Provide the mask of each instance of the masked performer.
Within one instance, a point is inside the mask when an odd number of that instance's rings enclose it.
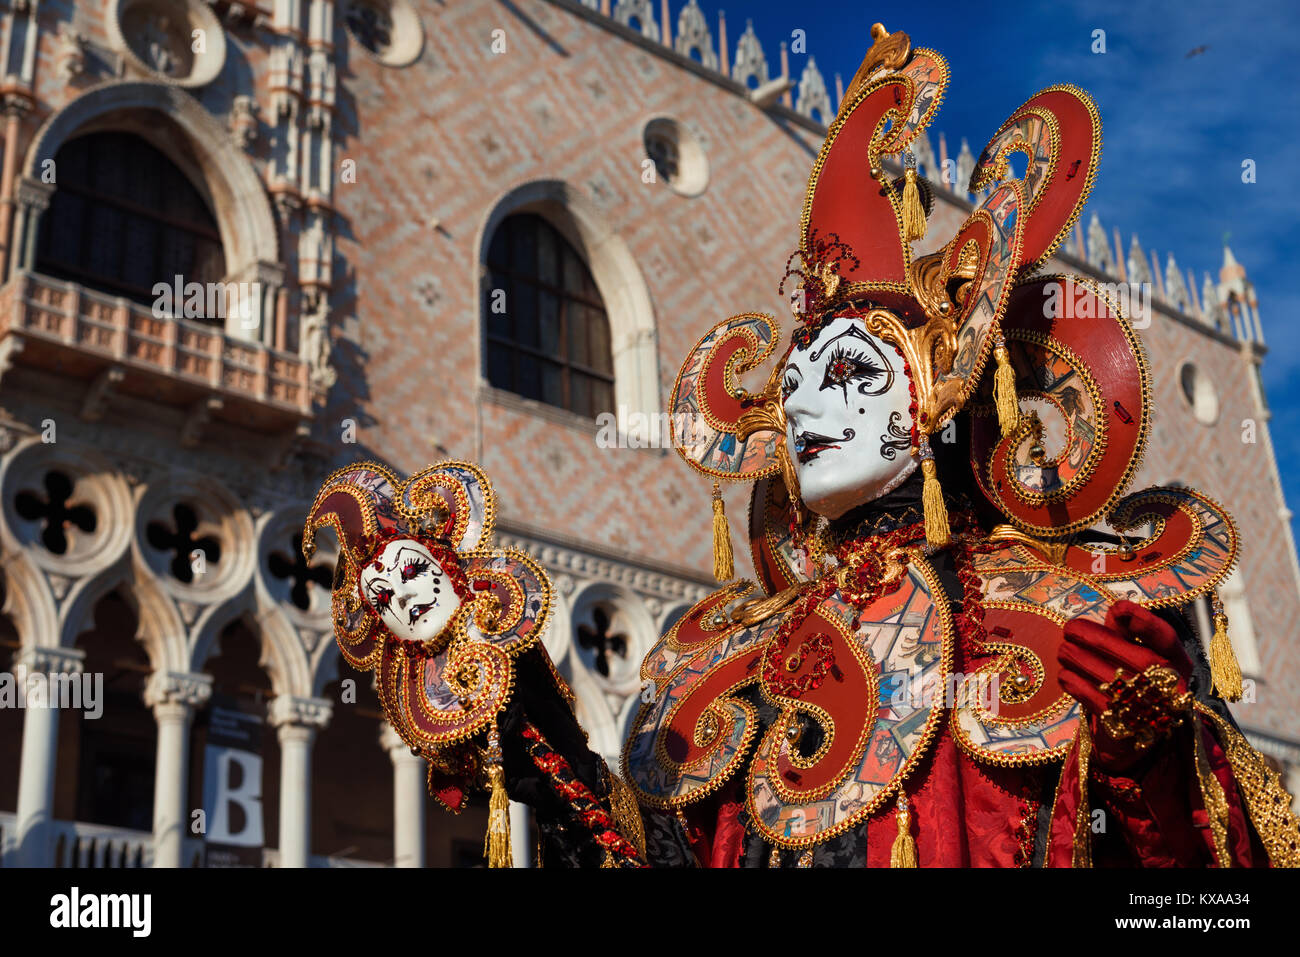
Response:
[[[748,537],[762,595],[746,582],[723,587],[683,616],[642,663],[648,693],[623,751],[622,784],[582,745],[555,687],[540,680],[501,713],[504,777],[511,792],[537,806],[545,862],[737,866],[1255,866],[1300,864],[1300,830],[1277,776],[1241,736],[1222,700],[1242,693],[1215,587],[1230,571],[1239,547],[1233,522],[1217,503],[1190,489],[1155,488],[1124,495],[1144,449],[1151,414],[1147,360],[1127,320],[1090,279],[1038,273],[1076,221],[1097,171],[1101,125],[1091,98],[1071,86],[1047,88],[1015,111],[984,149],[969,188],[985,198],[937,254],[914,256],[909,245],[925,235],[929,194],[908,149],[938,108],[948,82],[945,60],[876,25],[873,45],[847,93],[811,174],[793,266],[795,325],[790,344],[756,395],[741,389],[736,376],[774,356],[779,337],[772,317],[745,313],[714,326],[686,359],[671,395],[685,461],[714,480],[715,572],[731,579],[730,539],[716,481],[753,483]],[[547,772],[558,760],[613,826],[608,834],[579,826]],[[1217,630],[1208,664],[1180,609],[1208,595]],[[901,156],[905,175],[892,179],[882,161]],[[1120,536],[1089,532],[1104,521]]]

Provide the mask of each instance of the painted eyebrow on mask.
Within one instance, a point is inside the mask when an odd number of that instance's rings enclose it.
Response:
[[[802,382],[803,374],[796,364],[788,364],[782,373],[780,386],[782,405],[796,391]]]
[[[395,557],[395,567],[400,567],[405,556],[409,554],[414,556],[419,560],[428,560],[427,556],[420,552],[415,551],[411,546],[402,546]]]
[[[430,560],[423,552],[417,551],[410,546],[402,546],[394,557],[391,567],[386,567],[384,571],[372,578],[367,586],[368,590],[378,583],[389,584],[388,576],[394,572],[400,573],[404,559],[408,554],[420,561]]]
[[[821,344],[819,348],[811,354],[810,360],[815,362],[831,346],[840,339],[846,336],[852,336],[865,342],[874,347],[868,334],[856,324],[851,324],[847,329]]]

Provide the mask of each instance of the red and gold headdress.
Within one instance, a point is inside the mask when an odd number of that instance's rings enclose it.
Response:
[[[1214,552],[1213,572],[1198,576],[1198,594],[1226,576],[1236,558],[1236,533],[1223,510],[1198,493],[1160,488],[1122,498],[1144,452],[1149,426],[1149,375],[1143,349],[1111,290],[1080,276],[1037,274],[1075,225],[1096,175],[1101,143],[1101,121],[1089,94],[1072,86],[1054,86],[1037,93],[1011,114],[985,146],[966,188],[984,197],[938,252],[914,257],[910,244],[925,235],[928,185],[917,176],[910,148],[933,118],[948,85],[944,58],[877,24],[871,29],[874,43],[852,81],[811,173],[801,219],[799,244],[782,283],[794,279],[795,343],[837,316],[852,315],[901,353],[913,391],[912,453],[922,461],[927,539],[938,547],[951,538],[930,440],[965,408],[971,417],[971,464],[979,490],[1021,536],[1075,565],[1093,550],[1070,542],[1074,534],[1105,519],[1122,532],[1151,522],[1157,534],[1125,551],[1141,568],[1198,547]],[[753,481],[749,536],[756,569],[769,595],[813,573],[807,555],[788,530],[803,521],[796,474],[786,450],[779,361],[759,394],[748,394],[736,378],[776,355],[778,332],[771,316],[747,313],[720,322],[700,340],[681,368],[671,398],[676,449],[691,466],[715,479],[715,569],[721,581],[732,576],[727,530],[718,499],[716,479]],[[1063,450],[1052,458],[1043,451],[1046,418]],[[904,175],[892,180],[884,165],[887,157],[901,158]],[[1024,173],[1012,172],[1016,153]],[[991,355],[995,374],[984,377]]]
[[[912,48],[908,35],[873,26],[874,43],[851,83],[812,171],[802,214],[800,244],[784,279],[797,278],[795,341],[836,316],[852,314],[902,353],[914,392],[913,454],[920,456],[926,479],[927,531],[932,544],[945,544],[950,533],[928,442],[976,393],[990,353],[997,358],[995,397],[1002,435],[1010,437],[1020,425],[1014,371],[1004,339],[1010,293],[1051,255],[1077,219],[1093,181],[1100,150],[1100,120],[1089,96],[1072,86],[1052,87],[1030,98],[994,135],[974,170],[969,189],[989,193],[939,252],[914,258],[909,243],[925,236],[926,213],[911,147],[936,113],[949,81],[946,61],[934,51]],[[716,478],[758,479],[781,470],[790,491],[796,491],[783,439],[783,416],[775,374],[762,394],[752,397],[739,390],[734,377],[771,355],[777,337],[770,317],[748,313],[717,325],[700,343],[684,365],[673,392],[673,413],[690,415],[697,425],[677,446],[689,463]],[[884,159],[902,156],[905,175],[895,182],[886,174]],[[1025,155],[1026,176],[1013,178],[1008,159],[1013,152]]]

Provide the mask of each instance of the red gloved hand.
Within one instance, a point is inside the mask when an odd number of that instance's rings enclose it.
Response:
[[[1095,746],[1094,761],[1101,770],[1116,773],[1129,769],[1142,757],[1157,748],[1158,744],[1144,750],[1137,747],[1133,737],[1117,738],[1098,719],[1112,704],[1111,696],[1100,686],[1114,680],[1120,668],[1128,676],[1138,675],[1153,665],[1168,667],[1178,674],[1178,695],[1186,692],[1193,666],[1173,627],[1151,611],[1127,600],[1120,600],[1110,607],[1104,625],[1077,618],[1064,625],[1064,640],[1058,652],[1060,685],[1081,703],[1088,716]]]

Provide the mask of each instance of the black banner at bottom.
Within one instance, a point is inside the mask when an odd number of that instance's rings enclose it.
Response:
[[[1099,935],[1140,938],[1145,946],[1164,940],[1177,947],[1190,934],[1230,945],[1244,935],[1289,933],[1296,919],[1297,875],[1286,871],[969,871],[946,870],[726,872],[533,871],[350,869],[307,870],[0,870],[8,940],[72,935],[128,946],[145,939],[171,944],[202,942],[212,948],[272,943],[373,946],[380,928],[425,927],[429,944],[508,945],[513,937],[530,949],[540,942],[592,942],[592,934],[650,934],[670,947],[677,938],[697,949],[704,938],[730,946],[752,938],[766,943],[820,928],[890,936],[915,934],[930,947],[947,939],[963,943],[1043,932],[1089,940]],[[810,953],[830,943],[816,932],[800,946]]]

